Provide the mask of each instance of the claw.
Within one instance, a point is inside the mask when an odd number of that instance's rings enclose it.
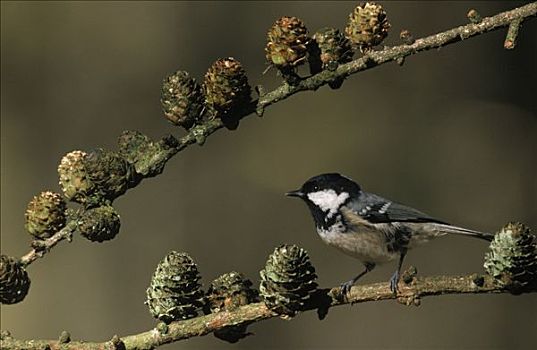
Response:
[[[338,299],[343,300],[347,300],[347,296],[348,296],[351,289],[354,284],[354,279],[351,280],[340,284],[339,288],[339,294]]]
[[[341,288],[340,291],[341,297],[346,298],[347,294],[349,293],[352,286],[354,285],[355,281],[353,278],[352,280],[350,280],[341,284],[340,287]]]
[[[375,263],[364,263],[365,267],[365,270],[358,275],[352,279],[340,285],[340,297],[346,299],[347,295],[350,291],[351,288],[357,281],[359,279],[364,275],[369,272],[375,267]]]
[[[398,289],[398,284],[400,277],[400,272],[403,262],[404,259],[406,255],[406,248],[401,251],[400,259],[399,257],[398,267],[390,279],[390,289],[394,295],[397,295]]]
[[[398,284],[400,277],[399,269],[398,271],[397,269],[390,279],[390,290],[391,290],[393,294],[397,294],[398,290]]]

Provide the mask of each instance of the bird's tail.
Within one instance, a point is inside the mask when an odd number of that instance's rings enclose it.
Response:
[[[490,241],[494,238],[493,234],[476,231],[463,228],[455,226],[444,224],[440,224],[439,223],[438,228],[442,233],[462,235],[466,236],[473,237],[485,240]]]

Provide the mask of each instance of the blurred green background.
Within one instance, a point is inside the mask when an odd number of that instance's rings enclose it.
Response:
[[[219,130],[203,147],[193,146],[170,161],[161,177],[147,180],[114,203],[122,217],[122,230],[114,241],[97,245],[77,236],[71,244],[63,243],[28,269],[33,283],[28,297],[20,304],[2,307],[1,326],[21,338],[56,338],[64,328],[76,339],[103,340],[147,330],[155,324],[143,302],[150,278],[158,261],[171,249],[190,253],[198,264],[205,286],[218,275],[235,269],[244,273],[257,284],[259,272],[273,248],[282,243],[296,243],[309,251],[323,287],[335,286],[363,269],[359,263],[320,242],[304,203],[283,197],[283,192],[297,187],[306,179],[321,172],[339,171],[355,179],[365,188],[461,226],[492,232],[511,220],[523,221],[537,230],[537,104],[536,100],[537,20],[524,23],[516,50],[503,50],[505,29],[408,58],[403,68],[393,62],[351,77],[336,91],[324,87],[317,91],[298,94],[267,109],[264,118],[247,117],[236,131]],[[58,191],[56,168],[61,156],[74,149],[115,148],[116,138],[125,129],[139,130],[156,139],[167,133],[183,135],[162,117],[159,101],[161,79],[168,73],[180,68],[201,79],[208,66],[219,57],[233,56],[243,62],[252,85],[263,84],[268,90],[280,84],[274,70],[263,76],[265,32],[282,14],[302,17],[311,32],[326,25],[343,28],[355,2],[1,2],[1,233],[2,253],[19,257],[28,251],[29,236],[23,229],[25,207],[32,196],[46,189]],[[209,335],[169,345],[166,349],[250,349],[445,348],[528,349],[537,342],[537,298],[535,294],[515,297],[509,295],[447,296],[425,299],[419,308],[405,307],[391,301],[333,308],[324,322],[318,321],[315,312],[304,313],[290,322],[274,319],[251,326],[256,335],[230,346]],[[386,45],[396,45],[400,29],[409,29],[417,38],[466,23],[467,10],[474,7],[485,16],[519,6],[522,2],[383,2],[392,26]],[[421,275],[481,272],[486,243],[460,237],[444,237],[408,254],[406,265],[416,265]],[[381,266],[361,282],[388,281],[396,264]]]

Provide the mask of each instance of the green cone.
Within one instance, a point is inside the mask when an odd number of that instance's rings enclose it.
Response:
[[[101,202],[101,199],[112,200],[123,194],[134,183],[136,183],[136,173],[133,166],[117,153],[101,149],[97,149],[88,153],[84,160],[84,164],[87,175],[93,185],[95,190],[94,194],[95,200],[93,201]]]
[[[196,264],[188,254],[172,251],[159,263],[153,276],[149,287],[146,292],[147,296],[146,304],[149,306],[150,313],[156,318],[167,323],[177,320],[197,317],[199,308],[203,305],[203,293],[198,282],[200,278]]]
[[[204,105],[204,96],[201,86],[185,71],[176,71],[165,78],[162,85],[161,94],[161,103],[164,114],[169,121],[176,125],[181,126],[188,130],[201,120],[201,115]]]
[[[382,6],[373,2],[365,2],[357,6],[349,16],[349,20],[345,30],[347,38],[355,45],[357,45],[362,51],[366,51],[374,46],[378,45],[387,37],[390,24],[387,20],[386,13],[382,7]]]
[[[119,232],[120,228],[120,217],[112,206],[108,205],[84,210],[81,214],[78,223],[78,230],[82,236],[93,242],[101,242],[113,239]]]
[[[316,32],[313,37],[319,48],[320,52],[320,59],[322,63],[323,69],[334,70],[339,63],[345,63],[352,60],[353,50],[349,41],[338,29],[330,28],[323,28]]]
[[[39,239],[44,239],[49,237],[61,229],[65,225],[66,219],[66,204],[61,195],[57,193],[47,191],[41,193],[33,198],[28,205],[25,214],[25,228],[30,234]]]
[[[261,278],[260,293],[268,307],[279,313],[293,316],[299,311],[303,309],[303,307],[317,287],[315,269],[311,264],[307,252],[295,245],[282,245],[274,250],[267,260],[265,268],[260,273]]]
[[[171,151],[173,152],[173,148],[177,147],[178,143],[177,139],[170,135],[158,141],[154,141],[145,135],[137,131],[124,131],[118,138],[119,153],[125,159],[134,166],[137,177],[133,179],[132,187],[144,177],[149,177],[161,174]]]
[[[58,167],[59,183],[65,196],[68,200],[80,203],[84,203],[93,190],[93,185],[89,179],[85,167],[84,161],[88,153],[79,150],[75,150],[66,154],[61,160]]]
[[[246,73],[240,62],[231,57],[216,60],[205,74],[204,83],[205,94],[207,105],[214,109],[219,117],[225,117],[226,114],[237,108],[245,106],[251,100],[251,90]]]
[[[529,228],[520,223],[509,223],[497,233],[490,245],[490,251],[486,254],[484,266],[488,274],[492,276],[499,284],[506,287],[514,293],[522,292],[528,289],[537,288],[537,246],[535,236],[531,234]]]
[[[277,20],[269,30],[267,34],[267,43],[265,48],[266,58],[269,64],[273,65],[280,69],[283,68],[295,67],[299,65],[304,64],[308,49],[307,47],[310,41],[307,29],[304,24],[299,18],[295,17],[284,16]]]

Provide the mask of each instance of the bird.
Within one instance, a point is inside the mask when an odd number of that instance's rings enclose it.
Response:
[[[306,203],[313,217],[317,232],[325,243],[338,249],[344,253],[361,261],[366,269],[350,280],[341,284],[340,292],[344,297],[359,279],[374,269],[377,265],[398,259],[397,268],[390,279],[390,290],[396,295],[402,264],[408,250],[441,236],[448,234],[454,234],[478,238],[489,241],[493,240],[493,235],[448,224],[413,208],[365,191],[353,180],[338,173],[325,173],[310,178],[298,189],[286,193],[287,196],[300,198]]]

